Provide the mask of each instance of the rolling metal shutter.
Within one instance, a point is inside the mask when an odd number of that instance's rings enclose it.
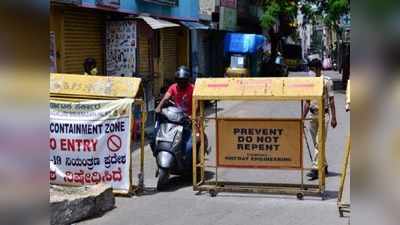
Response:
[[[151,54],[151,49],[150,42],[151,44],[151,39],[144,31],[140,30],[139,29],[138,36],[138,47],[139,45],[138,52],[138,73],[143,76],[147,76],[151,75],[151,67],[150,69],[151,63],[151,58],[150,60]],[[141,27],[144,26],[143,24]]]
[[[166,28],[161,30],[161,53],[160,57],[161,71],[164,84],[168,81],[173,81],[174,79],[174,75],[177,68],[177,58],[178,60],[177,51],[177,29],[175,28]]]
[[[64,9],[64,14],[62,28],[63,36],[62,47],[63,51],[62,53],[63,61],[62,70],[66,73],[75,73],[84,74],[83,63],[86,57],[93,57],[96,61],[99,74],[105,74],[104,67],[105,44],[104,41],[105,27],[104,16],[99,12],[94,10],[68,7]]]

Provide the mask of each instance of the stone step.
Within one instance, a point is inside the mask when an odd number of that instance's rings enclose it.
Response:
[[[114,208],[115,200],[112,189],[109,185],[99,184],[99,185],[76,187],[70,187],[54,185],[50,185],[50,225],[65,225],[77,222],[82,220],[99,216]]]

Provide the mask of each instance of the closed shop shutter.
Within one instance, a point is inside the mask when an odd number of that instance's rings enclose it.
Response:
[[[154,33],[152,29],[144,22],[139,20],[138,22],[138,64],[137,71],[140,77],[143,77],[142,82],[144,94],[145,106],[148,113],[148,118],[145,126],[154,126],[154,114],[149,112],[154,111],[155,105],[154,95],[153,91],[154,87],[153,70],[153,63],[152,59],[153,55],[152,50],[153,37]]]
[[[199,51],[198,60],[199,72],[198,76],[210,76],[211,73],[208,69],[210,68],[209,64],[210,58],[210,48],[209,50],[210,44],[209,39],[207,31],[198,30],[200,31],[195,31],[199,33],[198,40],[198,47]]]
[[[138,52],[138,73],[143,76],[147,76],[151,74],[150,65],[150,51],[151,51],[150,47],[151,40],[145,32],[140,29],[138,33],[138,47],[139,45]],[[141,28],[146,25],[141,25],[140,28]]]
[[[99,12],[94,10],[77,8],[67,7],[64,12],[62,31],[63,31],[62,56],[63,60],[62,65],[62,72],[83,74],[83,63],[86,57],[93,57],[96,61],[99,74],[105,74],[104,65],[105,45],[104,41],[105,27],[104,16]]]
[[[177,68],[177,62],[178,58],[177,53],[177,29],[175,28],[167,28],[161,30],[161,52],[160,57],[161,61],[160,64],[161,68],[160,69],[162,80],[162,81],[165,85],[174,80],[174,75]]]

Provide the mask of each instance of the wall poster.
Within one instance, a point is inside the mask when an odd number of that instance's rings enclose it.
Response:
[[[136,22],[132,20],[125,20],[123,21],[111,21],[107,22],[106,29],[106,67],[107,75],[118,76],[128,76],[130,77],[134,75],[136,71],[136,59],[137,41]]]

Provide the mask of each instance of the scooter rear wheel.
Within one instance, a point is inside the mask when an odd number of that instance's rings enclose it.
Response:
[[[157,190],[161,191],[166,189],[168,184],[170,171],[167,169],[159,168],[158,180],[157,185]]]

